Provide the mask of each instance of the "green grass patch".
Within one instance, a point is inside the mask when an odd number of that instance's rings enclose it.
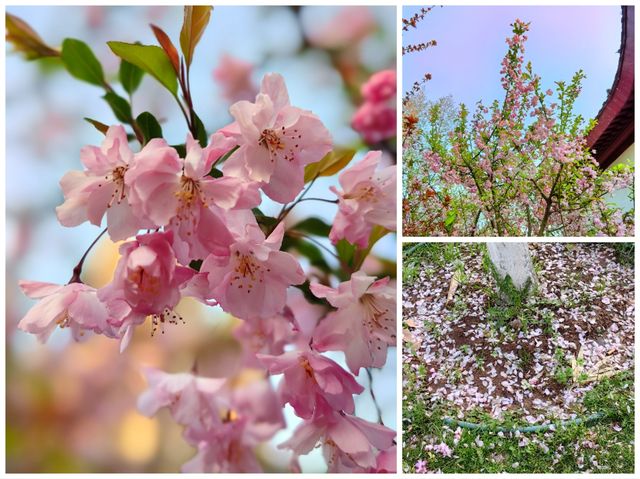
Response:
[[[489,430],[481,432],[463,429],[458,441],[454,443],[454,428],[445,426],[442,419],[447,416],[456,417],[456,411],[443,404],[431,404],[425,396],[415,389],[416,373],[405,367],[406,397],[403,403],[403,472],[414,472],[417,460],[426,460],[428,470],[449,473],[575,473],[589,471],[596,473],[634,473],[634,412],[633,371],[624,372],[602,381],[584,397],[580,407],[575,410],[580,418],[598,412],[605,414],[601,420],[591,425],[572,425],[543,433],[522,433],[518,436]],[[465,421],[505,427],[524,426],[528,425],[518,414],[509,413],[499,423],[484,412],[475,411],[465,414]],[[440,453],[424,449],[430,444],[435,445],[446,443],[452,451],[451,457],[445,457]]]

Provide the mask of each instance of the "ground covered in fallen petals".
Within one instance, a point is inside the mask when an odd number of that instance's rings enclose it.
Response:
[[[633,472],[633,401],[634,293],[633,249],[630,245],[545,243],[529,244],[539,284],[522,305],[506,307],[498,294],[484,244],[425,244],[405,252],[403,298],[403,358],[405,471],[484,472],[515,471],[538,472]],[[485,424],[526,426],[552,424],[601,412],[587,405],[596,404],[608,414],[595,425],[581,425],[535,434],[521,434],[470,431],[442,425],[444,416]],[[618,457],[599,461],[601,447]],[[470,448],[476,461],[460,460]],[[532,463],[525,458],[513,459],[530,450]],[[501,453],[501,446],[511,447]]]

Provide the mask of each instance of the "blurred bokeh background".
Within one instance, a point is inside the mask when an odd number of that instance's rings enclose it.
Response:
[[[139,367],[147,364],[172,372],[189,371],[197,360],[199,369],[213,376],[241,373],[234,368],[243,351],[231,334],[238,322],[216,309],[185,301],[177,308],[188,324],[167,328],[167,334],[151,337],[149,324],[139,328],[129,350],[120,355],[117,341],[95,336],[82,343],[73,343],[67,331],[56,331],[46,345],[39,344],[34,337],[15,329],[17,322],[35,302],[23,296],[17,286],[18,278],[66,284],[74,265],[101,229],[87,224],[71,229],[59,226],[53,210],[63,199],[57,182],[68,169],[81,169],[78,152],[84,144],[99,144],[103,136],[81,118],[90,117],[108,124],[116,123],[98,88],[76,80],[51,62],[27,62],[6,46],[6,166],[6,301],[6,466],[8,472],[173,472],[195,452],[180,438],[181,430],[164,411],[151,420],[136,413],[135,400],[145,386]],[[229,122],[228,100],[213,73],[227,54],[252,66],[251,79],[256,87],[264,73],[274,71],[284,75],[293,104],[317,113],[332,133],[336,145],[357,148],[356,162],[369,148],[350,127],[351,118],[361,100],[358,87],[374,72],[396,66],[396,7],[361,7],[215,7],[209,26],[198,47],[191,73],[192,93],[197,111],[210,133]],[[65,37],[79,38],[89,44],[111,78],[117,77],[118,61],[104,42],[111,40],[156,44],[148,24],[160,25],[176,43],[182,22],[182,7],[7,7],[7,11],[27,21],[49,45],[59,46]],[[180,112],[168,93],[147,75],[133,99],[134,116],[146,109],[162,120],[165,137],[172,144],[185,142],[186,128]],[[396,348],[392,348],[384,369],[373,371],[373,388],[386,426],[396,429]],[[87,259],[84,282],[99,288],[109,282],[117,259],[117,246],[103,238]],[[371,275],[395,274],[396,238],[392,233],[379,242],[363,268]],[[267,471],[285,470],[289,457],[275,446],[287,438],[298,422],[287,406],[287,428],[261,448],[260,455]],[[288,217],[291,223],[313,214],[331,223],[336,205],[305,201]],[[357,415],[375,421],[377,414],[368,389],[356,400]],[[301,460],[304,473],[325,470],[319,449]],[[338,184],[336,178],[322,178],[308,195],[329,198],[328,186]],[[384,144],[385,164],[396,163],[393,143]],[[278,205],[264,203],[265,213],[277,212]],[[369,389],[368,377],[362,371],[358,380]],[[330,355],[344,365],[341,354]]]

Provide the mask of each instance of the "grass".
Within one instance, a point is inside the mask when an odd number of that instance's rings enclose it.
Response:
[[[403,468],[404,472],[414,472],[414,465],[419,460],[426,460],[428,470],[449,473],[494,473],[501,472],[524,473],[572,473],[588,471],[606,473],[634,473],[634,414],[633,371],[627,371],[603,380],[584,396],[581,408],[575,412],[582,418],[596,412],[604,413],[604,418],[595,424],[587,425],[573,425],[544,433],[521,434],[518,438],[509,433],[463,430],[458,443],[454,445],[454,431],[442,423],[445,416],[455,416],[456,412],[441,404],[431,405],[415,386],[416,373],[406,366],[404,373],[407,382],[403,404]],[[516,414],[507,414],[499,423],[483,412],[471,412],[465,415],[464,420],[492,425],[513,426],[528,425]],[[445,457],[435,452],[425,450],[425,445],[445,443],[454,451],[451,457]]]
[[[423,265],[433,268],[452,264],[462,273],[464,273],[461,258],[461,245],[457,243],[403,243],[403,285],[410,285],[415,281]],[[479,251],[487,246],[479,243],[473,243],[464,246],[470,251],[477,249]]]

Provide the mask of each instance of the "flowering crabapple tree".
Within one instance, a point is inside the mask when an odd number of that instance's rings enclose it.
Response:
[[[132,96],[145,73],[152,76],[172,94],[183,112],[187,127],[185,144],[169,145],[163,137],[161,125],[149,111],[133,117],[130,103],[107,82],[102,67],[87,45],[78,40],[66,39],[60,50],[50,47],[21,19],[8,15],[9,40],[29,58],[57,57],[74,77],[101,87],[120,124],[109,126],[95,120],[89,121],[105,135],[100,146],[86,146],[79,152],[82,169],[66,172],[60,182],[65,201],[55,209],[61,225],[71,227],[87,222],[105,228],[76,265],[66,285],[20,280],[21,291],[37,302],[20,321],[18,327],[45,342],[56,328],[69,328],[77,342],[94,333],[118,340],[123,355],[137,327],[149,321],[163,333],[177,323],[190,323],[174,309],[183,297],[193,298],[209,306],[216,306],[243,321],[236,334],[247,351],[242,360],[262,372],[262,379],[238,386],[229,378],[203,377],[195,371],[171,373],[148,367],[142,368],[149,387],[138,399],[139,410],[150,417],[165,407],[184,430],[183,438],[198,451],[182,468],[186,472],[258,472],[262,469],[253,449],[285,427],[283,408],[288,403],[302,422],[280,447],[292,452],[291,470],[300,471],[298,457],[320,446],[330,472],[395,472],[395,433],[381,422],[370,422],[357,415],[353,396],[365,391],[355,378],[363,371],[384,366],[388,348],[396,346],[396,291],[389,277],[373,277],[361,269],[376,242],[395,228],[395,166],[381,167],[381,151],[371,151],[350,167],[355,151],[334,147],[331,135],[318,116],[291,103],[284,78],[276,73],[266,74],[252,99],[241,99],[229,107],[234,122],[208,135],[195,110],[189,86],[189,71],[198,42],[210,18],[212,7],[186,7],[180,37],[181,56],[169,37],[159,27],[151,26],[160,46],[107,42],[121,60],[119,77],[122,88]],[[112,282],[98,290],[82,280],[83,263],[91,248],[104,233],[122,245]],[[332,226],[313,216],[290,226],[284,220],[301,201],[325,201],[337,209]],[[363,87],[368,101],[386,106],[395,94],[395,75],[385,71],[373,76]],[[301,290],[306,302],[323,308],[323,317],[309,328],[288,304],[292,287]],[[338,175],[339,187],[332,187],[327,199],[305,197],[318,177]],[[264,195],[282,206],[278,216],[267,216],[260,208]],[[391,136],[385,123],[380,135],[378,123],[361,128],[376,141]],[[336,351],[344,353],[346,369],[324,353]],[[282,376],[277,391],[268,379],[270,375]],[[329,253],[340,265],[332,268],[324,253]],[[318,240],[324,237],[333,245],[332,249]],[[252,85],[242,85],[244,98]]]
[[[507,39],[508,50],[502,62],[501,77],[504,99],[485,106],[480,101],[473,115],[461,104],[452,126],[447,120],[449,111],[436,101],[427,111],[425,131],[406,145],[405,156],[410,157],[404,178],[403,205],[404,233],[410,235],[496,235],[500,236],[591,235],[628,235],[633,233],[633,211],[624,212],[608,200],[609,193],[632,185],[633,166],[621,163],[602,172],[586,143],[586,136],[595,124],[572,112],[585,75],[578,71],[569,83],[556,82],[556,100],[551,89],[544,91],[540,77],[534,73],[530,62],[525,64],[524,56],[529,24],[517,20],[512,25],[514,35]]]

